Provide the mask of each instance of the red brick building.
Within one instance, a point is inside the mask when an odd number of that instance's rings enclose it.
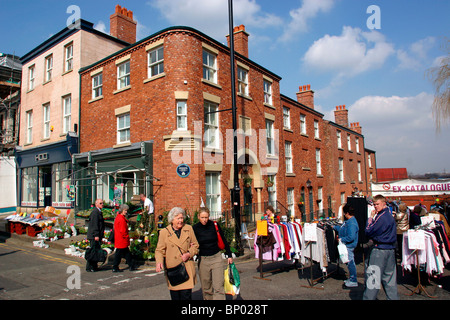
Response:
[[[79,173],[78,181],[91,180],[87,185],[79,187],[78,207],[85,207],[97,197],[112,201],[118,189],[124,201],[130,200],[132,195],[144,192],[154,200],[156,215],[177,205],[193,212],[203,203],[209,207],[215,217],[232,208],[230,191],[233,187],[233,132],[232,127],[229,47],[192,28],[186,27],[170,27],[141,40],[81,70],[80,137],[80,154],[73,156]],[[336,212],[344,196],[350,196],[354,188],[367,192],[367,185],[364,138],[356,128],[324,120],[322,114],[314,110],[314,93],[309,85],[301,86],[296,101],[279,93],[281,77],[248,58],[248,36],[243,25],[234,29],[236,57],[236,99],[238,127],[238,159],[243,213],[247,219],[254,219],[256,214],[263,213],[268,203],[273,204],[285,215],[288,211],[297,218],[310,219]],[[344,165],[344,180],[338,179],[341,157]],[[340,130],[343,147],[338,147],[336,135]],[[351,136],[351,150],[347,149],[347,136]]]

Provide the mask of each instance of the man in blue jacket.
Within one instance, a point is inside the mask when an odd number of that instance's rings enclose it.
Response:
[[[344,288],[358,287],[357,276],[357,272],[355,263],[354,258],[354,250],[358,243],[358,239],[359,229],[358,223],[354,215],[354,208],[347,203],[343,208],[344,216],[346,220],[342,226],[334,226],[334,228],[338,233],[340,241],[346,245],[348,253],[348,258],[349,260],[347,264],[349,272],[349,278],[344,283]]]
[[[382,284],[388,300],[398,300],[397,277],[395,254],[396,242],[396,223],[394,218],[386,204],[385,196],[378,195],[373,198],[375,210],[371,214],[368,220],[366,230],[365,230],[367,237],[373,241],[373,246],[368,258],[366,270],[366,286],[363,297],[364,300],[375,300]]]

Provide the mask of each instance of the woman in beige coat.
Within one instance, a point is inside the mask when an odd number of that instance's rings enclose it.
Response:
[[[189,278],[187,281],[176,286],[172,286],[167,279],[167,282],[172,300],[192,300],[192,289],[196,283],[196,276],[195,265],[192,259],[198,252],[199,245],[194,233],[192,226],[184,224],[185,216],[185,211],[181,208],[175,207],[170,210],[168,217],[169,226],[160,231],[157,247],[155,251],[156,269],[156,273],[164,269],[164,263],[167,268],[172,268],[184,261]]]
[[[403,235],[403,233],[408,231],[409,227],[408,209],[406,204],[402,202],[399,206],[399,212],[394,215],[397,225],[397,240],[398,252],[399,258],[402,258]]]

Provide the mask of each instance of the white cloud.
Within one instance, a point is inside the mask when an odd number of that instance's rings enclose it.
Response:
[[[299,33],[304,33],[309,30],[308,25],[309,20],[317,16],[321,12],[328,12],[333,6],[335,1],[331,0],[303,0],[302,6],[296,9],[290,11],[291,22],[287,26],[283,34],[280,38],[280,41],[285,42],[289,41]]]
[[[370,149],[375,150],[377,155],[377,164],[378,168],[389,167],[406,167],[410,173],[442,172],[443,169],[449,170],[448,160],[450,156],[449,148],[444,148],[450,135],[450,127],[443,130],[441,134],[437,134],[431,112],[431,105],[433,101],[433,95],[423,92],[415,96],[405,97],[393,96],[389,97],[379,96],[368,96],[361,98],[349,107],[349,122],[359,122],[362,127],[362,132],[365,138],[365,146]]]
[[[193,27],[205,33],[222,42],[229,31],[228,2],[223,0],[150,0],[148,4],[161,11],[164,18],[174,25],[184,25]],[[235,0],[233,3],[233,21],[235,25],[243,24],[247,27],[265,28],[282,24],[282,19],[273,14],[263,12],[255,0]]]
[[[395,53],[393,45],[387,42],[382,34],[376,31],[363,32],[361,29],[344,26],[340,36],[336,36],[326,35],[313,43],[306,53],[303,58],[304,64],[310,69],[326,72],[334,72],[338,77],[353,76],[370,70],[379,68],[384,64],[388,57]]]
[[[94,30],[95,29],[101,32],[109,34],[108,33],[110,32],[108,31],[107,30],[106,24],[102,21],[100,21],[102,20],[98,21],[96,25],[94,26]]]
[[[428,58],[428,52],[435,44],[437,40],[433,37],[428,37],[417,41],[410,45],[407,50],[403,49],[397,50],[397,57],[399,61],[398,69],[406,69],[417,70],[429,67],[430,61]]]

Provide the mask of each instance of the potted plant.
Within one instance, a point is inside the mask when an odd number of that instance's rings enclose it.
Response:
[[[274,185],[274,181],[273,177],[270,176],[268,177],[266,182],[268,187],[272,187]]]
[[[298,204],[299,206],[303,206],[304,204],[304,200],[302,196],[300,196],[300,198],[298,202]]]
[[[252,178],[248,177],[245,177],[243,180],[245,188],[246,187],[250,187],[252,182]]]

